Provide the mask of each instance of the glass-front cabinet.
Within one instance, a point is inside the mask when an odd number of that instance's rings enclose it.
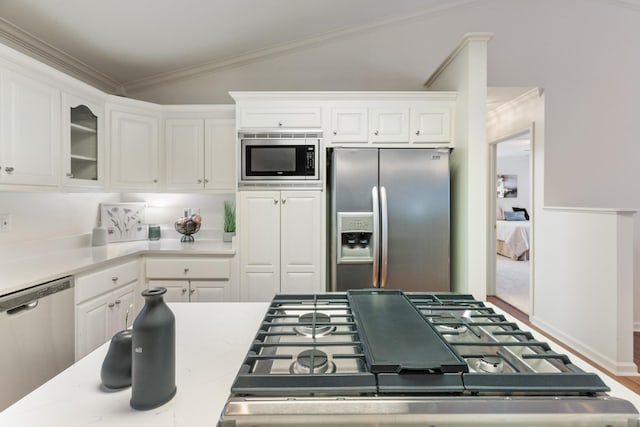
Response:
[[[63,158],[63,182],[65,186],[76,187],[104,187],[104,150],[103,146],[104,124],[104,109],[99,106],[63,93],[63,142],[65,148]]]

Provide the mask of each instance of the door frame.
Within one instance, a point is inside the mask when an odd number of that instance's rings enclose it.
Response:
[[[535,249],[534,251],[535,221],[536,219],[535,210],[535,122],[531,122],[528,126],[520,128],[513,132],[507,135],[494,140],[488,141],[489,147],[489,171],[490,193],[488,202],[489,216],[489,239],[487,247],[491,256],[488,257],[487,274],[488,279],[487,286],[487,295],[496,295],[497,262],[496,241],[496,219],[497,199],[495,195],[495,190],[497,187],[497,145],[500,143],[524,134],[529,133],[530,137],[529,172],[529,206],[530,216],[529,283],[529,317],[533,314],[534,307],[533,300],[535,285],[534,277]]]

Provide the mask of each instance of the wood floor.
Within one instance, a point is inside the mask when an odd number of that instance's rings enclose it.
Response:
[[[557,344],[564,345],[563,343],[545,333],[530,323],[528,316],[516,308],[500,299],[494,296],[488,296],[487,300],[504,311],[529,327]],[[572,352],[585,361],[593,365],[636,393],[640,394],[640,377],[616,376],[592,361],[578,353],[572,350]],[[640,367],[640,333],[636,332],[634,335],[634,362]]]

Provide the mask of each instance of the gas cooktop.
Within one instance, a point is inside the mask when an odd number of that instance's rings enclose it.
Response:
[[[370,289],[318,295],[278,295],[273,299],[232,387],[229,402],[221,420],[238,424],[241,414],[268,412],[281,415],[302,412],[306,414],[338,410],[363,415],[373,403],[377,411],[394,414],[416,411],[430,413],[463,413],[467,411],[510,413],[543,413],[638,414],[629,402],[606,396],[608,388],[596,374],[585,372],[573,364],[567,355],[556,353],[549,346],[470,295],[457,294],[405,293],[395,290]],[[485,406],[492,402],[492,410]],[[328,404],[330,409],[319,409]]]

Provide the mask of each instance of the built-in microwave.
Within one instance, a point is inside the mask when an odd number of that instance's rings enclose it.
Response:
[[[319,157],[322,135],[321,131],[308,131],[293,130],[289,131],[268,132],[244,131],[239,132],[240,144],[240,184],[267,184],[271,183],[284,184],[296,182],[314,184],[320,184]]]

